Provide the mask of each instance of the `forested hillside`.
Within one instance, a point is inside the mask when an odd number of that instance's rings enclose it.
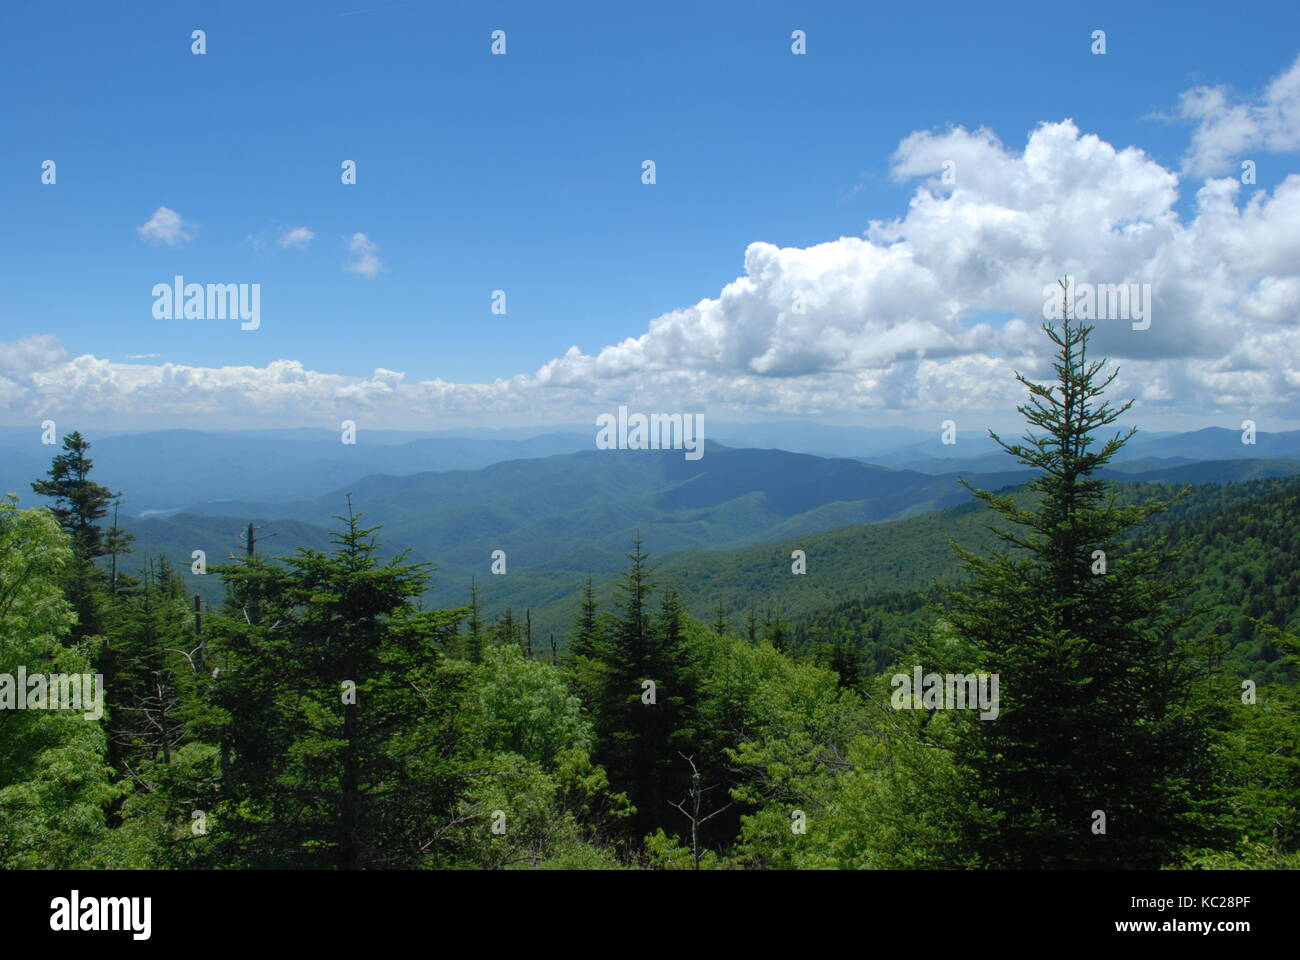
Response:
[[[1222,664],[1234,673],[1257,680],[1295,680],[1298,672],[1267,632],[1267,626],[1300,633],[1300,484],[1288,478],[1222,486],[1212,485],[1197,488],[1169,508],[1157,523],[1180,556],[1169,565],[1169,576],[1189,579],[1197,585],[1178,604],[1187,612],[1205,607],[1181,633],[1189,640],[1209,630],[1215,634]],[[879,672],[897,663],[910,638],[936,618],[939,593],[921,586],[902,590],[880,589],[864,572],[864,596],[792,616],[792,648],[827,663],[854,656],[858,671]],[[1139,495],[1165,498],[1176,492],[1169,488],[1117,487],[1123,500],[1134,503]],[[990,542],[986,530],[983,539],[971,530],[959,528],[954,537],[968,544]],[[935,579],[951,582],[959,578],[955,562]]]
[[[242,551],[247,523],[258,526],[259,550],[266,556],[289,556],[296,545],[315,546],[325,543],[331,516],[342,510],[349,492],[386,531],[386,538],[439,569],[438,592],[425,599],[432,603],[463,602],[473,579],[480,585],[480,602],[489,616],[530,609],[538,629],[565,635],[586,574],[607,585],[618,576],[626,543],[637,536],[683,575],[678,585],[688,609],[700,616],[711,613],[718,600],[740,616],[753,589],[771,592],[788,615],[798,615],[865,591],[921,588],[954,564],[940,527],[950,521],[971,536],[983,536],[982,523],[958,511],[936,519],[934,511],[970,500],[958,477],[990,490],[1026,480],[1033,474],[1003,454],[997,470],[936,476],[773,450],[729,450],[710,444],[711,454],[696,463],[669,452],[603,451],[500,463],[482,470],[364,478],[351,490],[301,502],[217,503],[166,518],[122,518],[122,527],[136,538],[135,553],[120,559],[126,571],[162,555],[180,571],[187,589],[216,604],[224,591],[217,579],[189,574],[193,549],[221,559]],[[1207,484],[1296,475],[1300,463],[1265,459],[1223,459],[1170,466],[1155,462],[1139,473],[1104,469],[1099,474],[1120,483]],[[772,560],[776,548],[819,556],[806,582],[795,583],[774,575],[790,567]],[[841,528],[885,523],[879,534]],[[504,567],[491,561],[498,549],[506,555]],[[886,568],[877,569],[875,551],[880,549]],[[707,596],[695,587],[708,582]],[[892,522],[913,517],[913,525]]]
[[[688,611],[703,619],[712,618],[720,603],[727,619],[739,625],[751,614],[764,618],[769,609],[789,620],[802,620],[841,605],[869,605],[874,597],[927,591],[935,582],[954,583],[960,576],[957,559],[948,545],[950,540],[980,548],[992,547],[997,538],[986,528],[991,518],[987,506],[975,502],[902,520],[838,528],[731,551],[684,552],[665,556],[660,568],[659,578],[676,589]],[[1134,504],[1145,498],[1167,499],[1186,494],[1151,522],[1160,527],[1218,512],[1234,504],[1251,502],[1272,492],[1294,489],[1298,482],[1286,477],[1238,483],[1189,487],[1185,484],[1116,482],[1112,486],[1120,504]],[[572,596],[535,612],[539,624],[567,623],[579,600]],[[791,554],[802,549],[807,557],[807,574],[793,576]],[[1028,492],[1012,493],[1024,504],[1034,501]],[[597,586],[611,578],[596,576]],[[496,588],[489,580],[484,590]]]

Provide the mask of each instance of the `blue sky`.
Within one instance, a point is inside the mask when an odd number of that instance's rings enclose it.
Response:
[[[368,378],[376,368],[404,372],[406,380],[480,383],[533,373],[575,344],[585,356],[645,333],[651,319],[712,297],[745,272],[745,249],[755,241],[796,249],[864,234],[870,221],[904,217],[921,178],[891,177],[891,156],[913,132],[987,127],[1014,153],[1039,124],[1067,119],[1119,150],[1133,144],[1164,169],[1179,172],[1195,124],[1173,117],[1184,90],[1220,84],[1247,103],[1296,61],[1300,13],[1294,4],[1256,5],[1243,17],[1207,3],[932,4],[790,3],[397,3],[355,2],[7,6],[0,22],[5,151],[0,173],[5,281],[0,287],[0,342],[56,336],[68,358],[204,368],[257,367],[285,359],[342,378]],[[197,282],[258,282],[262,289],[262,325],[253,333],[221,321],[156,320],[149,290],[177,273]],[[152,244],[137,231],[162,206],[180,214],[188,242]],[[1259,150],[1258,190],[1273,191],[1296,169],[1294,152]],[[374,277],[348,271],[348,241],[360,232],[383,267]],[[834,417],[833,401],[782,407],[768,395],[753,412]],[[4,410],[9,423],[61,404],[24,395]],[[1173,209],[1188,217],[1201,178],[1185,178]],[[283,247],[280,236],[298,226],[314,235],[302,248]],[[1293,397],[1273,397],[1274,417],[1300,417]],[[1008,316],[1018,305],[969,304],[969,313]],[[506,30],[507,55],[489,54],[492,30]],[[358,163],[357,185],[340,184],[340,162]],[[1107,55],[1091,55],[1089,35],[1106,29]],[[40,184],[40,162],[57,162],[57,185]],[[808,54],[792,56],[790,33],[806,30]],[[507,292],[507,315],[489,312],[492,290]],[[207,54],[190,53],[194,28],[206,30]],[[645,159],[658,165],[655,185],[640,183]],[[209,409],[195,425],[221,425],[220,409]],[[130,420],[131,402],[108,404]]]

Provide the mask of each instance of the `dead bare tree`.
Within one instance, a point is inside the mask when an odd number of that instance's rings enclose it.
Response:
[[[687,796],[681,803],[670,803],[691,821],[692,850],[694,869],[699,870],[702,855],[699,846],[699,829],[702,824],[730,807],[731,802],[702,817],[700,815],[704,794],[717,785],[702,787],[700,774],[692,758],[678,752],[690,765],[692,770],[691,783]],[[686,810],[685,803],[691,802],[691,811]]]
[[[176,689],[169,684],[165,671],[155,670],[149,690],[136,695],[132,703],[120,708],[120,720],[110,732],[110,739],[119,745],[136,751],[147,750],[156,758],[160,753],[163,764],[170,765],[172,758],[172,750],[185,741],[185,727],[180,715],[180,700]],[[137,782],[144,782],[137,776]]]

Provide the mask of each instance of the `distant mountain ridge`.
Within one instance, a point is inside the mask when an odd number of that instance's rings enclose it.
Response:
[[[132,516],[172,513],[204,501],[247,499],[281,501],[320,495],[372,474],[406,474],[457,469],[476,469],[506,460],[546,456],[591,448],[592,435],[557,433],[524,438],[419,437],[400,441],[389,432],[360,432],[361,443],[343,444],[339,433],[322,430],[214,433],[186,430],[90,436],[95,480],[123,494],[122,513]],[[59,448],[38,443],[39,431],[0,431],[0,492],[15,491],[29,500],[31,480],[44,475]]]
[[[224,557],[237,545],[231,539],[250,520],[279,534],[280,542],[266,541],[273,553],[310,529],[313,542],[325,542],[349,492],[366,525],[383,525],[382,542],[387,549],[410,548],[413,557],[437,565],[438,603],[455,603],[473,576],[493,582],[492,603],[529,605],[570,591],[585,573],[605,574],[621,569],[630,540],[639,534],[655,555],[684,551],[734,549],[833,528],[903,519],[963,504],[970,498],[955,474],[935,475],[892,469],[842,458],[824,458],[775,450],[732,450],[709,441],[705,458],[688,462],[679,451],[594,451],[496,463],[480,470],[370,476],[319,497],[295,502],[229,501],[202,504],[174,517],[123,522],[137,537],[137,556],[160,549],[184,564],[194,548]],[[1137,474],[1111,469],[1102,474],[1120,482],[1219,483],[1300,474],[1300,461],[1195,461]],[[1024,469],[962,475],[976,487],[997,489],[1026,482],[1034,473]],[[506,552],[508,575],[492,578],[488,565],[494,550]]]
[[[319,428],[216,432],[177,430],[105,433],[87,430],[96,480],[123,494],[122,511],[126,516],[167,515],[207,501],[289,502],[320,496],[379,473],[398,476],[452,470],[475,470],[500,462],[594,450],[595,427],[529,428],[411,432],[368,429],[360,424],[355,445],[341,443],[341,432]],[[774,449],[832,459],[845,458],[932,475],[961,471],[1002,472],[1016,467],[983,433],[958,431],[956,444],[942,445],[939,432],[900,427],[850,427],[805,423],[739,424],[708,421],[704,438],[734,449]],[[1140,432],[1121,453],[1116,469],[1127,459],[1300,459],[1300,431],[1258,434],[1255,445],[1242,445],[1240,432],[1213,427],[1181,435]],[[59,447],[41,444],[41,430],[34,426],[0,428],[0,492],[14,491],[34,503],[30,482],[45,474]]]
[[[1256,433],[1254,444],[1244,444],[1242,431],[1215,427],[1210,427],[1188,433],[1156,434],[1140,431],[1119,451],[1114,462],[1115,468],[1120,470],[1125,462],[1142,459],[1179,460],[1300,459],[1300,430],[1275,433]],[[1005,462],[1007,455],[991,438],[984,436],[964,438],[959,433],[956,444],[944,445],[937,433],[917,443],[858,458],[868,462],[931,473],[946,473],[961,469],[988,469],[999,461]],[[1008,443],[1020,442],[1021,434],[1017,432],[1001,438]]]

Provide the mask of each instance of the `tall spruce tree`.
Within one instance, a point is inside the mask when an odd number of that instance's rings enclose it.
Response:
[[[71,541],[73,561],[63,576],[65,591],[79,620],[71,635],[79,639],[99,632],[104,576],[94,565],[94,560],[110,551],[124,552],[128,538],[114,525],[108,544],[99,523],[107,514],[109,505],[117,495],[106,487],[90,479],[93,462],[86,454],[91,445],[78,431],[64,436],[61,454],[55,456],[46,479],[31,483],[34,492],[53,500],[51,511]]]
[[[777,652],[785,652],[788,645],[789,635],[789,628],[780,611],[768,606],[762,632],[763,637]]]
[[[520,643],[521,629],[513,611],[513,607],[507,607],[490,630],[493,643],[498,646],[512,646]]]
[[[568,645],[568,652],[573,657],[596,657],[602,640],[602,633],[598,619],[598,607],[595,595],[592,576],[588,574],[583,589],[581,604],[574,622],[574,630]]]
[[[607,627],[607,637],[594,643],[579,661],[587,661],[596,685],[593,708],[597,745],[594,758],[607,770],[612,791],[625,792],[637,810],[629,826],[634,837],[640,837],[664,826],[677,831],[682,826],[670,803],[679,798],[687,773],[681,769],[679,751],[691,747],[686,705],[691,701],[686,663],[685,614],[674,592],[666,596],[657,615],[651,610],[649,598],[652,588],[647,556],[638,535],[628,556],[629,566],[618,586],[617,615]],[[580,621],[594,614],[594,608],[580,615]]]
[[[1174,613],[1172,603],[1184,587],[1162,574],[1171,556],[1160,538],[1144,548],[1134,546],[1129,534],[1170,503],[1153,500],[1119,507],[1097,473],[1134,433],[1133,428],[1094,447],[1096,434],[1126,412],[1133,401],[1114,408],[1100,398],[1119,371],[1100,379],[1106,361],[1088,359],[1091,328],[1071,319],[1065,283],[1062,323],[1042,326],[1056,348],[1055,384],[1041,385],[1016,374],[1031,396],[1019,409],[1032,429],[1021,443],[1007,443],[990,431],[1002,448],[1041,474],[1028,484],[1028,497],[971,490],[1014,528],[994,530],[1007,546],[984,557],[954,546],[971,580],[965,588],[944,591],[946,623],[919,649],[925,668],[960,673],[977,670],[999,675],[1000,714],[986,721],[969,712],[958,725],[957,758],[966,771],[967,840],[982,863],[1000,867],[1156,867],[1206,829],[1198,814],[1206,800],[1206,731],[1192,709],[1194,690],[1190,658],[1175,637],[1189,615]]]
[[[91,445],[79,432],[74,431],[63,438],[62,448],[64,452],[54,457],[48,479],[32,482],[32,490],[55,501],[51,510],[62,528],[69,534],[75,556],[91,560],[105,554],[103,533],[97,522],[107,515],[108,504],[118,495],[88,478],[94,463],[86,454]]]
[[[441,650],[451,641],[464,610],[422,611],[414,605],[427,586],[428,565],[406,562],[405,553],[381,562],[375,528],[363,528],[350,506],[330,553],[302,548],[278,565],[252,557],[222,571],[230,597],[224,615],[212,618],[209,660],[217,667],[207,694],[214,709],[210,734],[221,750],[221,798],[217,807],[216,862],[231,866],[319,868],[411,867],[437,853],[432,841],[443,833],[463,780],[453,772],[464,737],[462,713],[455,708],[456,671],[445,672]]]
[[[466,659],[473,663],[478,663],[482,661],[484,642],[482,620],[476,579],[472,576],[469,594],[467,632],[464,644],[464,651]]]
[[[726,619],[724,602],[719,598],[715,610],[715,618],[709,627],[720,636],[726,635],[731,630]]]

